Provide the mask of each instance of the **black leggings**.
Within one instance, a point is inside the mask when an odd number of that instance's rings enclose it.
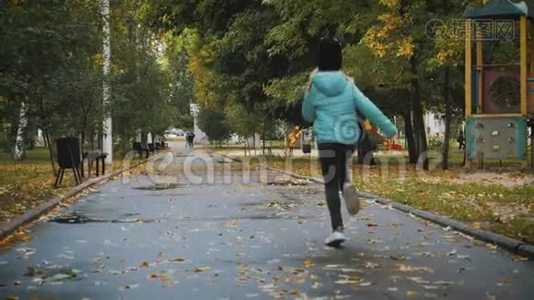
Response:
[[[347,160],[350,160],[354,151],[354,146],[334,143],[327,143],[323,144],[319,144],[319,155],[325,187],[326,198],[331,218],[332,227],[335,231],[338,227],[343,228],[343,223],[341,213],[341,204],[339,192],[343,190],[344,183],[348,180],[347,175]]]

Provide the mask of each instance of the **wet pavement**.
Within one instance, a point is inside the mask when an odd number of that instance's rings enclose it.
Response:
[[[184,162],[201,165],[210,157],[202,152],[192,152],[187,155],[168,156],[163,164],[167,182],[153,182],[162,178],[149,173],[105,184],[56,215],[32,226],[30,241],[17,243],[0,252],[0,300],[11,296],[26,299],[266,299],[274,298],[373,299],[534,299],[534,264],[468,237],[377,204],[367,198],[367,205],[357,217],[350,219],[344,210],[346,233],[350,239],[341,250],[324,247],[323,242],[329,231],[330,224],[321,186],[292,179],[279,173],[253,171],[244,175],[222,159],[214,159],[215,167],[204,175],[200,167],[184,172],[167,172],[181,169]]]

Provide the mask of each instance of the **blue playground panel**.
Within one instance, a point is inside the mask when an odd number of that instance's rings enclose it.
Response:
[[[483,117],[471,116],[466,121],[466,148],[468,160],[476,160],[480,155],[485,159],[502,159],[513,158],[521,160],[526,160],[527,154],[527,118],[523,117]]]

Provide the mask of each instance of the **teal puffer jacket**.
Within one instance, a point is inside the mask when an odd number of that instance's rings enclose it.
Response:
[[[302,107],[302,113],[305,120],[314,124],[314,132],[318,143],[336,143],[349,145],[353,145],[357,143],[361,135],[356,112],[366,117],[374,126],[378,127],[383,135],[389,138],[395,136],[397,132],[397,128],[356,86],[343,72],[339,71],[334,72],[318,72],[312,77],[310,86],[305,95]]]

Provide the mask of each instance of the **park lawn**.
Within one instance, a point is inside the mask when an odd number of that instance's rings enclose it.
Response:
[[[174,142],[185,141],[185,137],[183,136],[178,136],[176,137],[170,138],[166,138],[166,141],[169,142]]]
[[[421,209],[429,211],[468,223],[473,227],[490,230],[534,244],[534,185],[509,187],[497,184],[487,184],[471,182],[461,183],[456,182],[454,172],[461,172],[460,170],[444,173],[438,170],[426,175],[419,175],[414,171],[408,171],[405,177],[393,175],[381,176],[381,172],[375,169],[370,172],[368,176],[361,176],[361,172],[355,176],[355,184],[359,189],[377,194],[386,198]]]
[[[28,210],[41,204],[49,197],[54,195],[58,195],[66,191],[68,186],[72,186],[74,182],[73,176],[67,171],[64,178],[64,187],[55,189],[53,185],[55,179],[52,173],[48,155],[48,150],[44,148],[38,148],[28,152],[28,158],[23,162],[15,162],[8,153],[0,153],[0,223],[5,223],[22,214]]]
[[[8,222],[18,216],[23,214],[28,210],[38,206],[42,204],[52,196],[61,195],[76,185],[71,169],[66,171],[62,185],[58,188],[54,187],[55,178],[52,173],[47,148],[37,148],[28,152],[28,156],[26,160],[22,162],[15,162],[7,153],[0,153],[0,224]],[[123,163],[120,159],[116,159],[113,164],[113,169],[123,168]]]
[[[482,178],[474,177],[468,180],[464,179],[466,171],[458,166],[449,171],[436,170],[428,172],[417,172],[414,167],[408,166],[405,173],[400,173],[397,166],[393,165],[382,170],[381,167],[363,168],[355,164],[354,169],[354,183],[359,190],[366,191],[417,208],[465,222],[473,227],[492,231],[533,244],[534,244],[534,184],[526,185],[514,184],[515,178],[521,179],[529,175],[518,173],[508,173],[507,180],[511,183],[508,187],[501,183],[497,184]],[[287,168],[286,159],[279,157],[268,158],[268,163],[273,167],[290,170],[302,175],[317,177],[321,176],[319,164],[313,160],[299,159],[291,159],[291,167]]]

